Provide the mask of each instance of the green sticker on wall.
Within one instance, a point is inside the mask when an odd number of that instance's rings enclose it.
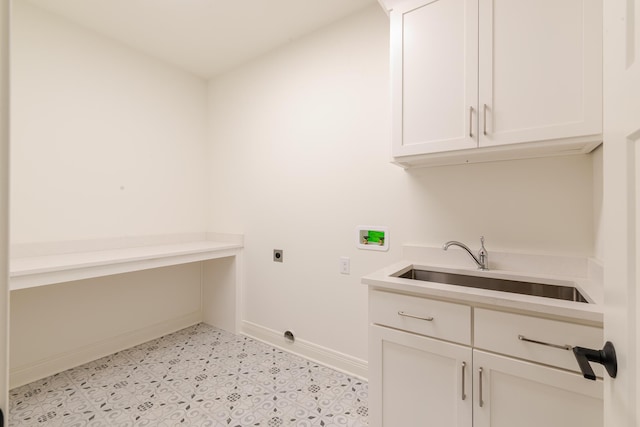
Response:
[[[373,243],[378,243],[382,240],[383,242],[385,237],[385,232],[383,231],[379,231],[369,230],[368,233],[368,242]]]

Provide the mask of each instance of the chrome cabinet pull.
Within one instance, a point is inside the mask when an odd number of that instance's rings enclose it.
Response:
[[[466,363],[463,361],[461,365],[462,377],[462,386],[461,399],[464,401],[466,399],[465,388],[465,377]]]
[[[398,311],[398,315],[405,317],[407,317],[425,321],[432,321],[435,319],[432,317],[426,317],[418,316],[406,313],[402,311]]]
[[[474,110],[472,106],[470,107],[469,108],[469,137],[473,138],[473,112]]]
[[[482,379],[483,375],[483,368],[481,367],[478,369],[479,373],[479,407],[483,407],[484,406],[483,397],[483,383]]]
[[[522,341],[528,342],[541,345],[550,347],[569,351],[573,349],[573,347],[569,345],[560,345],[549,343],[544,342],[527,338],[526,337],[522,335],[518,335],[518,339]]]
[[[486,127],[487,119],[487,106],[485,103],[483,106],[483,134],[486,135],[487,135],[487,125]]]

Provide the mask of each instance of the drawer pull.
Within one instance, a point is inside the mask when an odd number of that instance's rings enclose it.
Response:
[[[405,317],[426,321],[432,321],[435,319],[432,317],[426,317],[418,316],[406,313],[402,311],[398,311],[398,315]]]
[[[569,351],[573,349],[573,347],[569,345],[559,345],[535,340],[527,338],[522,335],[518,335],[518,339],[522,341],[538,344],[550,347]]]

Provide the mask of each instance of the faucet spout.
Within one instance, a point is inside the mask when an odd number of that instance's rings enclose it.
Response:
[[[488,253],[484,246],[484,235],[481,238],[481,247],[478,253],[478,256],[474,255],[472,251],[464,244],[458,241],[450,241],[446,242],[443,246],[443,250],[447,250],[451,246],[457,246],[465,250],[473,260],[476,264],[479,270],[489,270],[488,263]]]

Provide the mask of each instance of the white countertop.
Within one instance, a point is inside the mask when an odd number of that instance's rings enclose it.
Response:
[[[598,285],[584,278],[566,276],[536,275],[526,273],[503,270],[482,271],[457,267],[404,260],[362,277],[362,283],[368,285],[370,289],[399,292],[465,303],[474,306],[481,306],[562,318],[578,322],[602,326],[603,318],[602,292]],[[460,274],[500,278],[505,280],[528,281],[551,284],[566,285],[569,281],[591,302],[587,303],[559,300],[550,298],[445,284],[395,277],[391,275],[412,268],[441,271]]]
[[[71,253],[17,258],[10,261],[10,289],[15,290],[64,282],[108,275],[200,261],[234,255],[237,250],[242,248],[243,244],[202,240],[198,241],[105,250],[88,251]]]

